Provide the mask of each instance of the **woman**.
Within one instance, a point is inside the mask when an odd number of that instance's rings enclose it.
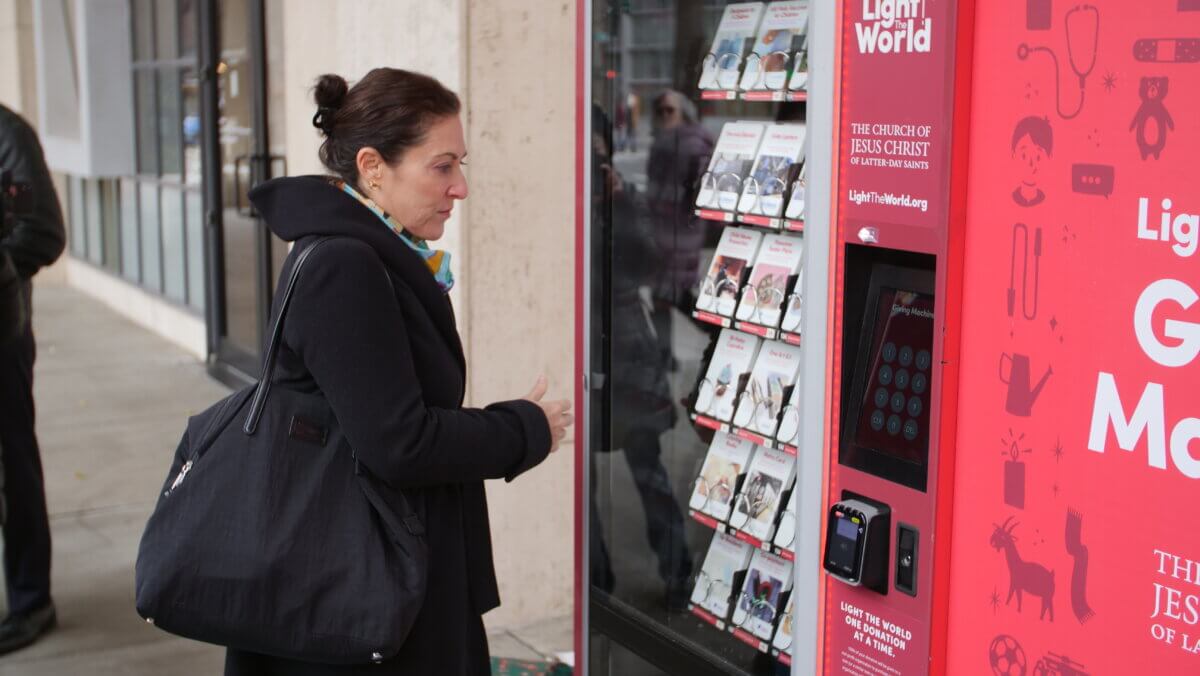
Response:
[[[275,234],[296,244],[282,275],[287,276],[298,252],[319,236],[335,236],[312,255],[300,275],[286,319],[278,367],[281,381],[296,388],[322,391],[361,463],[389,484],[403,490],[425,524],[430,571],[424,603],[398,657],[384,663],[351,667],[305,664],[229,649],[226,662],[226,675],[489,674],[491,665],[481,615],[499,605],[483,480],[505,477],[508,481],[544,460],[563,437],[572,419],[567,401],[540,402],[547,385],[542,376],[524,399],[498,403],[483,409],[463,408],[465,361],[447,293],[453,284],[447,255],[427,246],[441,237],[455,202],[468,196],[462,168],[466,154],[457,96],[432,78],[398,69],[374,69],[350,90],[341,76],[323,75],[314,89],[318,110],[313,122],[326,137],[319,156],[334,176],[273,179],[252,191],[251,201]]]

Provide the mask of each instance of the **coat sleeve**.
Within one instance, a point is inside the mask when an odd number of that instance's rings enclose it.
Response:
[[[25,278],[31,277],[42,267],[53,263],[65,248],[65,232],[60,205],[38,140],[33,130],[21,120],[12,115],[0,113],[0,167],[9,170],[13,181],[30,185],[32,189],[32,213],[18,216],[11,231],[2,242],[19,274]]]
[[[425,406],[405,322],[382,263],[367,243],[339,237],[321,245],[310,257],[300,275],[284,326],[285,342],[296,351],[326,397],[350,445],[367,468],[393,486],[403,487],[454,483],[501,478],[509,480],[547,458],[551,443],[549,426],[540,407],[526,400],[495,403],[483,409],[448,409]]]

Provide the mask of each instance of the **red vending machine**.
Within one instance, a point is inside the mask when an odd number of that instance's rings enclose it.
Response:
[[[1018,674],[1200,674],[1200,533],[1194,522],[1200,502],[1200,198],[1200,123],[1200,4],[1190,0],[1042,2],[977,3],[959,362],[957,453],[946,631],[945,673]]]
[[[1200,98],[1200,6],[1188,0],[1142,2],[958,2],[865,0],[841,5],[833,262],[827,489],[821,674],[1200,674],[1200,537],[1190,518],[1200,505],[1200,271],[1196,157],[1200,136],[1194,113]]]
[[[841,5],[835,185],[836,227],[832,237],[830,376],[826,506],[824,515],[825,533],[821,564],[825,574],[821,674],[922,674],[931,670],[931,657],[943,649],[951,521],[955,475],[957,375],[961,336],[966,143],[970,108],[973,3],[868,0]]]

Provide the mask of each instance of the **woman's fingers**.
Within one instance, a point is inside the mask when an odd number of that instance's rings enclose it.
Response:
[[[523,398],[526,400],[536,403],[540,403],[540,401],[547,391],[548,385],[546,377],[543,375],[539,375],[531,391]]]

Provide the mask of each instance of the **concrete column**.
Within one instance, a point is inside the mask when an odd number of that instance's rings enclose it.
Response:
[[[466,280],[471,300],[466,319],[471,328],[470,400],[477,404],[524,395],[540,372],[550,377],[552,398],[566,398],[573,394],[574,268],[574,133],[575,2],[568,0],[468,0],[467,43],[471,198],[467,202],[470,224],[467,245],[472,257]],[[545,463],[510,485],[495,481],[488,486],[503,606],[487,618],[490,626],[509,626],[571,612],[573,581],[573,444],[567,443]]]
[[[435,77],[465,100],[466,49],[464,0],[442,0],[436,3],[417,0],[358,0],[353,3],[332,3],[325,0],[291,0],[270,5],[283,13],[284,86],[280,98],[272,97],[273,105],[282,105],[286,113],[286,153],[290,175],[326,173],[316,154],[322,139],[310,122],[316,107],[310,91],[319,75],[329,73],[341,74],[351,85],[372,68],[386,66],[422,72]],[[446,227],[446,234],[437,246],[450,252],[454,271],[461,278],[470,270],[465,243],[468,221],[463,209],[457,209]],[[461,317],[468,301],[466,284],[458,283],[451,296]],[[465,339],[469,329],[466,322],[459,321]],[[469,117],[464,115],[464,123],[469,127]]]
[[[36,126],[37,114],[35,62],[31,0],[0,0],[0,102],[18,112]]]

